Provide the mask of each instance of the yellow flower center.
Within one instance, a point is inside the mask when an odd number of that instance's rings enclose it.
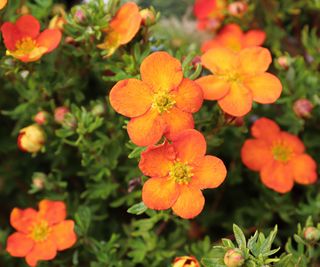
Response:
[[[292,155],[292,149],[289,147],[283,144],[279,143],[275,144],[274,144],[272,148],[272,153],[275,160],[285,163],[289,161]]]
[[[233,82],[240,82],[241,80],[241,75],[235,71],[227,71],[227,72],[221,75],[221,78],[228,82],[232,83]]]
[[[18,41],[17,40],[16,46],[16,50],[15,52],[20,54],[20,53],[25,55],[31,53],[32,50],[37,47],[37,42],[30,37],[25,37]]]
[[[169,174],[170,178],[175,180],[176,183],[181,184],[188,184],[191,180],[193,176],[192,169],[192,167],[185,163],[179,162],[181,161],[176,161],[172,167],[171,168]]]
[[[160,91],[154,95],[152,107],[156,109],[160,114],[169,110],[174,106],[176,102],[173,97],[169,92],[162,90]]]
[[[41,242],[45,241],[48,237],[51,231],[51,227],[49,226],[47,221],[46,221],[43,220],[38,223],[34,225],[31,231],[30,237],[36,242]]]

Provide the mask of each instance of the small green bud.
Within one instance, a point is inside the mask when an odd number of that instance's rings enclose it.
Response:
[[[231,249],[227,251],[224,257],[224,262],[227,267],[239,267],[243,265],[245,260],[244,259],[242,251],[238,249]]]

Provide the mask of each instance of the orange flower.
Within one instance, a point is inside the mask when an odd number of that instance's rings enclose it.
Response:
[[[155,52],[144,59],[140,67],[142,81],[135,79],[129,79],[118,82],[112,89],[110,93],[110,101],[113,108],[119,113],[125,116],[132,118],[127,126],[127,131],[132,142],[139,146],[145,146],[157,143],[163,135],[169,137],[185,129],[194,128],[194,123],[192,114],[200,109],[203,101],[203,97],[201,89],[194,81],[183,77],[182,67],[180,62],[165,52]]]
[[[204,43],[201,48],[202,52],[206,52],[210,49],[218,47],[224,47],[229,48],[236,52],[244,48],[248,47],[257,46],[261,46],[265,40],[266,36],[265,32],[258,30],[249,30],[245,34],[237,24],[229,24],[224,27],[214,39]]]
[[[17,142],[19,149],[23,151],[31,153],[35,153],[41,150],[44,145],[45,141],[45,134],[41,127],[39,125],[35,124],[24,128],[20,130]]]
[[[141,15],[140,15],[138,6],[133,2],[129,2],[120,7],[120,8],[114,17],[110,22],[108,27],[105,31],[107,35],[103,43],[98,45],[98,48],[102,49],[107,50],[107,56],[111,56],[119,46],[129,43],[132,40],[139,30],[142,19]]]
[[[162,144],[154,146],[149,146],[141,155],[141,160],[139,163],[139,167],[143,174],[152,177],[143,184],[142,197],[143,201],[148,208],[158,210],[173,209],[174,213],[183,218],[188,219],[195,217],[202,211],[205,200],[201,191],[202,189],[219,187],[226,177],[226,169],[223,162],[217,157],[206,155],[206,143],[205,139],[201,133],[193,129],[187,129],[172,137],[172,144],[166,141]]]
[[[45,54],[50,52],[56,48],[59,44],[61,39],[61,31],[54,29],[47,29],[40,34],[40,25],[39,21],[30,15],[24,15],[17,20],[15,24],[10,22],[6,22],[2,25],[1,30],[4,40],[5,45],[7,49],[7,55],[10,55],[24,62],[30,62],[35,61],[42,57]]]
[[[0,10],[4,8],[7,4],[7,0],[0,0]]]
[[[173,263],[172,267],[200,267],[200,265],[196,258],[192,256],[183,256],[181,257],[177,257],[173,262]]]
[[[74,245],[77,239],[74,229],[74,221],[70,220],[65,220],[66,216],[66,208],[64,202],[58,201],[42,200],[39,204],[39,211],[29,208],[22,210],[18,208],[14,208],[11,213],[10,220],[11,224],[17,231],[8,237],[6,249],[11,256],[18,257],[24,257],[29,266],[36,266],[38,261],[45,260],[51,260],[56,257],[57,251],[61,251],[69,248]]]
[[[287,132],[281,131],[278,125],[273,121],[266,118],[261,118],[254,123],[251,129],[251,133],[255,139],[246,140],[241,151],[242,162],[251,170],[260,172],[260,176],[263,184],[272,189],[280,193],[285,193],[291,190],[295,182],[306,185],[314,183],[317,180],[316,165],[315,161],[309,155],[305,153],[305,149],[304,145],[298,137]]]
[[[201,58],[202,64],[215,74],[199,78],[196,82],[203,88],[204,99],[213,100],[218,100],[218,103],[222,110],[231,115],[239,117],[245,115],[251,110],[253,101],[264,104],[273,103],[279,98],[282,90],[282,86],[278,78],[271,74],[266,72],[272,60],[271,55],[268,49],[260,47],[254,47],[246,48],[237,53],[227,48],[217,47],[206,52]]]
[[[203,30],[207,29],[208,30],[213,30],[217,29],[220,25],[220,21],[224,18],[224,15],[226,11],[226,4],[227,6],[226,0],[196,0],[194,6],[194,13],[198,21],[198,29]]]

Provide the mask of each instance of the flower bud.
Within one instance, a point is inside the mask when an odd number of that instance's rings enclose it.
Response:
[[[192,256],[183,256],[181,257],[177,257],[173,262],[173,263],[172,267],[200,267],[200,265],[196,258]]]
[[[38,172],[36,174],[35,172],[32,178],[32,181],[33,187],[37,189],[38,190],[39,190],[43,189],[45,184],[46,176],[44,173]]]
[[[48,115],[50,115],[45,111],[40,111],[34,116],[33,120],[39,125],[41,125],[46,124],[46,123],[48,119]]]
[[[228,6],[228,11],[230,15],[237,17],[242,17],[246,12],[248,8],[248,7],[247,3],[240,1],[235,1],[237,2],[230,3]]]
[[[244,259],[242,251],[238,249],[231,249],[227,251],[224,257],[224,262],[227,267],[239,267],[243,265],[245,260]]]
[[[48,28],[51,29],[56,29],[62,31],[64,26],[65,23],[66,25],[66,19],[61,16],[55,15],[57,16],[55,16],[50,20]]]
[[[303,235],[306,240],[312,243],[319,241],[320,237],[320,230],[314,227],[310,226],[304,229]]]
[[[45,134],[41,127],[39,125],[35,124],[24,128],[20,130],[17,143],[20,150],[31,153],[35,153],[41,150],[45,142]]]
[[[311,117],[311,113],[313,108],[313,104],[308,100],[306,99],[299,99],[296,101],[295,102],[293,106],[293,109],[296,115],[301,118],[309,118]]]
[[[65,119],[65,115],[70,112],[68,108],[64,106],[60,106],[62,107],[57,107],[54,112],[54,119],[57,123],[61,124],[64,120]]]
[[[155,22],[156,17],[153,11],[147,8],[146,9],[142,9],[140,12],[140,14],[142,18],[142,22],[140,22],[144,25],[148,25],[146,26],[154,24]]]
[[[277,62],[280,66],[282,69],[287,70],[289,68],[289,64],[288,57],[286,56],[281,56],[277,58]]]
[[[74,14],[74,18],[76,22],[80,23],[84,21],[86,17],[84,11],[81,9],[77,9]]]
[[[98,103],[92,107],[91,113],[96,116],[102,116],[106,111],[106,109],[103,103]]]

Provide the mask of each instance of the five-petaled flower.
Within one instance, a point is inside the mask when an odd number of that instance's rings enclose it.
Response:
[[[263,184],[272,189],[280,193],[284,193],[288,192],[292,189],[294,182],[305,185],[314,183],[317,179],[316,164],[312,157],[305,153],[305,149],[304,145],[298,137],[287,132],[281,131],[278,125],[272,120],[265,118],[259,118],[253,125],[251,129],[252,136],[256,138],[255,139],[246,140],[241,151],[242,162],[251,170],[260,172],[260,176]]]
[[[223,19],[226,12],[227,5],[226,0],[196,0],[195,2],[193,11],[198,21],[198,29],[203,30],[216,30],[220,25],[222,19]]]
[[[183,130],[193,128],[194,124],[192,114],[200,109],[203,101],[203,94],[201,88],[193,81],[183,77],[182,67],[180,62],[165,52],[155,52],[143,60],[140,69],[142,81],[137,79],[128,79],[120,81],[113,87],[110,93],[110,101],[113,108],[119,113],[125,116],[132,118],[127,125],[127,131],[132,142],[139,146],[145,146],[157,143],[163,135],[169,138]]]
[[[139,167],[143,174],[152,177],[143,184],[142,197],[144,204],[151,209],[162,210],[172,208],[175,213],[182,218],[189,219],[195,217],[202,211],[205,201],[201,190],[208,188],[216,188],[223,182],[226,176],[226,169],[224,163],[217,157],[206,155],[206,141],[201,133],[193,129],[187,129],[172,137],[171,142],[166,141],[162,144],[154,146],[149,146],[146,151],[142,152]]]
[[[7,49],[6,54],[18,59],[24,62],[30,62],[35,61],[42,57],[43,55],[52,51],[58,46],[61,40],[62,35],[60,31],[56,29],[47,29],[40,33],[40,24],[37,19],[30,15],[24,15],[19,18],[16,23],[6,22],[1,26],[1,30],[4,40],[5,45]]]
[[[22,210],[18,208],[14,208],[11,213],[10,220],[11,225],[18,231],[8,237],[6,249],[11,256],[18,257],[24,257],[29,266],[37,266],[38,261],[47,260],[51,260],[56,257],[57,251],[61,251],[70,248],[75,244],[77,237],[74,231],[74,220],[66,220],[66,207],[64,202],[58,201],[42,200],[39,204],[39,212],[32,208],[29,208]]]
[[[265,40],[266,36],[265,32],[261,30],[250,30],[244,33],[241,29],[238,24],[228,24],[222,29],[214,39],[204,42],[201,48],[202,52],[205,52],[211,49],[218,47],[224,47],[229,48],[235,51],[239,51],[244,48],[255,46],[261,46]]]
[[[198,261],[195,257],[191,256],[183,256],[175,258],[172,264],[172,267],[200,267],[200,265]]]
[[[106,35],[104,42],[98,45],[98,48],[103,49],[107,51],[107,56],[111,56],[116,50],[120,46],[128,43],[132,40],[139,30],[142,20],[142,18],[139,12],[139,7],[133,2],[129,2],[120,7],[120,8],[114,17],[110,22],[108,27],[105,29]]]
[[[202,64],[211,71],[213,75],[204,76],[195,81],[202,87],[204,95],[204,99],[211,100],[217,100],[221,109],[232,116],[242,116],[246,114],[251,110],[253,101],[264,104],[274,103],[279,98],[282,91],[282,86],[280,80],[275,76],[266,72],[272,60],[271,55],[268,49],[260,47],[252,47],[243,49],[237,53],[227,48],[219,47],[208,51],[202,55],[201,60]]]

